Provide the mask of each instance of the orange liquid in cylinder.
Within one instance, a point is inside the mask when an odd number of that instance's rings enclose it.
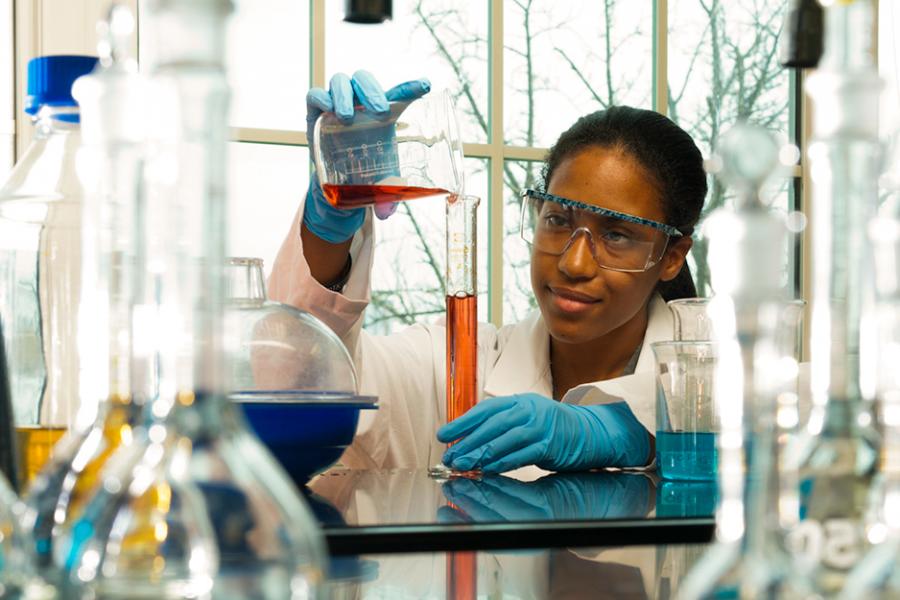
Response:
[[[457,600],[475,600],[477,596],[477,552],[452,552],[447,554],[446,563],[446,598]]]
[[[477,400],[477,382],[476,378],[477,360],[477,298],[474,294],[465,296],[446,296],[447,314],[447,422],[456,419],[474,406]]]
[[[430,188],[390,185],[345,185],[323,184],[323,190],[329,203],[338,208],[350,209],[379,203],[398,202],[433,196],[444,196],[450,194],[447,190],[436,188]]]

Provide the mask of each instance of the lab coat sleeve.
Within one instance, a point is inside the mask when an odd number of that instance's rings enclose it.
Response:
[[[303,248],[300,232],[303,215],[302,202],[290,229],[276,257],[268,283],[268,294],[270,299],[297,307],[314,315],[331,328],[342,340],[352,355],[356,353],[365,309],[370,299],[369,282],[373,258],[374,237],[371,211],[368,211],[364,225],[354,238],[351,247],[352,267],[348,282],[342,293],[333,292],[325,288],[312,276]]]

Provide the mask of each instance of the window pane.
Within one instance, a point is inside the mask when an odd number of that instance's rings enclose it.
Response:
[[[689,132],[706,155],[713,146],[719,134],[724,132],[739,119],[747,119],[788,135],[790,101],[789,84],[790,71],[782,68],[777,59],[778,37],[781,27],[785,4],[782,0],[712,0],[669,0],[669,37],[668,52],[669,116]]]
[[[653,1],[648,0],[572,0],[565,2],[554,0],[537,0],[523,3],[516,0],[504,0],[504,134],[507,144],[547,147],[580,116],[613,104],[626,104],[644,107],[652,106],[653,57],[652,52]]]
[[[257,257],[263,259],[266,276],[270,273],[272,264],[279,248],[287,233],[301,201],[304,197],[309,179],[309,156],[306,147],[298,147],[231,142],[229,147],[229,235],[227,250],[229,256]]]
[[[489,127],[488,108],[488,3],[484,0],[399,0],[394,2],[393,19],[377,26],[353,24],[343,22],[343,2],[327,1],[326,26],[326,70],[328,77],[337,72],[351,74],[360,68],[372,72],[385,89],[401,82],[422,77],[430,79],[433,89],[448,89],[454,94],[459,112],[461,134],[465,142],[481,143],[486,141]]]
[[[882,137],[886,139],[896,136],[900,123],[900,38],[900,7],[896,1],[883,1],[878,3],[879,11],[878,55],[880,75],[886,80],[886,89],[882,96],[880,122]]]
[[[782,0],[711,0],[669,0],[668,81],[669,89],[668,114],[692,136],[704,155],[708,156],[717,143],[718,136],[742,119],[761,124],[789,139],[788,129],[791,105],[790,87],[790,71],[782,69],[777,59],[778,40],[785,4]],[[695,234],[695,244],[692,254],[695,278],[700,296],[710,293],[705,251],[706,243],[701,231]],[[728,202],[729,193],[718,181],[711,179],[703,216]],[[776,205],[787,206],[786,191]]]
[[[4,1],[0,0],[0,181],[4,181],[14,162],[14,151],[15,117],[13,100],[14,96],[14,71],[12,5],[9,0]]]
[[[365,328],[373,333],[386,334],[417,322],[433,322],[445,314],[444,278],[446,261],[445,216],[445,203],[435,198],[420,201],[401,203],[394,215],[383,221],[376,221],[376,253],[373,266],[371,303],[366,313]],[[478,210],[478,239],[477,258],[479,299],[478,304],[479,320],[486,321],[488,304],[487,286],[488,230],[488,163],[485,159],[466,158],[467,193],[481,196],[482,201]]]
[[[309,85],[309,41],[310,37],[309,14],[309,0],[240,0],[230,22],[228,37],[227,57],[230,81],[233,93],[230,123],[235,127],[305,130],[305,95]]]
[[[507,324],[522,320],[536,305],[530,279],[530,249],[520,236],[521,202],[519,195],[522,189],[535,186],[539,178],[542,162],[523,161],[506,161],[504,171],[504,203],[503,278],[504,284],[503,323]]]

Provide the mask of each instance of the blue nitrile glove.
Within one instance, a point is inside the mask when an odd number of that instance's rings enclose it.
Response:
[[[648,432],[639,422],[625,402],[587,406],[565,404],[535,393],[526,393],[483,400],[461,417],[439,428],[437,438],[442,442],[459,441],[444,453],[443,462],[452,468],[460,470],[480,469],[486,472],[502,472],[532,464],[553,471],[582,470],[601,467],[643,466],[648,463],[650,449]]]
[[[478,522],[600,519],[643,517],[650,511],[653,486],[649,477],[633,473],[583,472],[579,473],[558,473],[546,476],[534,481],[524,482],[500,475],[486,475],[480,480],[461,477],[451,479],[442,484],[442,492],[452,506],[440,507],[437,518],[453,522],[468,520]]]
[[[409,101],[419,98],[430,90],[430,83],[426,78],[402,83],[384,92],[378,82],[368,71],[359,70],[351,78],[341,72],[332,77],[327,91],[321,88],[311,88],[307,94],[307,138],[312,154],[313,132],[316,120],[324,112],[334,112],[342,121],[351,122],[354,115],[354,105],[360,105],[365,110],[377,116],[387,116],[389,112],[389,102],[400,101]],[[307,194],[303,222],[312,233],[328,242],[337,243],[350,239],[365,221],[365,209],[337,209],[329,204],[315,175],[311,180]],[[383,220],[395,211],[395,204],[376,205],[375,214]]]

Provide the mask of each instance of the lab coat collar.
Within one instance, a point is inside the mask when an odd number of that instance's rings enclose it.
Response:
[[[549,356],[549,332],[539,311],[535,311],[518,324],[514,325],[496,363],[487,378],[484,388],[485,396],[503,396],[530,391],[552,397],[552,387]],[[663,298],[656,293],[651,301],[648,323],[634,375],[653,372],[653,354],[649,344],[653,342],[672,339],[673,327],[671,314]],[[568,403],[583,404],[589,392],[609,384],[625,382],[634,377],[630,375],[605,381],[583,384],[570,390],[562,400]]]
[[[523,320],[512,326],[508,339],[504,343],[502,351],[487,378],[484,388],[484,394],[488,397],[505,396],[530,391],[552,397],[549,354],[549,333],[539,311],[534,311]]]

